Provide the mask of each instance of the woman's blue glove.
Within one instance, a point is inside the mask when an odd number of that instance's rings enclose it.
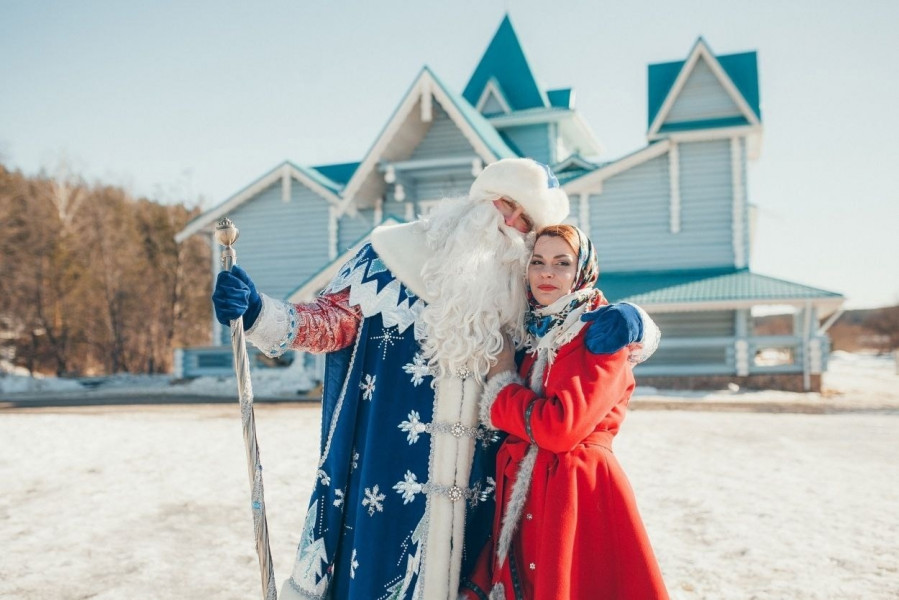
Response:
[[[629,344],[643,341],[643,322],[639,311],[632,305],[625,303],[617,303],[602,306],[581,316],[581,320],[585,322],[592,322],[585,335],[585,342],[588,349],[595,354],[613,354]]]
[[[217,320],[224,325],[229,325],[230,321],[243,316],[243,323],[244,329],[249,329],[255,322],[262,308],[262,301],[252,281],[244,270],[238,265],[234,265],[230,271],[222,271],[218,274],[212,300]]]

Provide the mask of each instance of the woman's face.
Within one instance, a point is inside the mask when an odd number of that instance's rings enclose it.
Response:
[[[573,250],[563,238],[552,236],[541,236],[536,241],[533,253],[529,265],[527,275],[531,291],[537,302],[544,306],[551,304],[563,296],[571,292],[577,269],[577,257]]]

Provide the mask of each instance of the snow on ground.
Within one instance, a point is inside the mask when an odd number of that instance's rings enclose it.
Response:
[[[616,442],[616,452],[628,472],[672,597],[681,600],[718,599],[776,600],[883,599],[899,597],[899,463],[896,459],[899,410],[843,412],[832,414],[791,414],[641,409],[637,401]],[[0,599],[108,599],[119,598],[244,600],[261,596],[239,410],[234,404],[205,404],[0,410],[0,541]],[[316,404],[277,403],[256,405],[258,435],[265,472],[266,503],[276,578],[280,582],[289,575],[317,462],[321,412]],[[899,379],[891,361],[851,355],[834,357],[828,387],[840,383],[840,391],[825,391],[824,398],[840,397],[863,408],[872,405],[864,399],[899,397]],[[748,393],[767,403],[772,392]]]
[[[670,403],[705,401],[717,403],[782,403],[815,405],[824,403],[846,409],[899,408],[899,360],[890,355],[856,354],[838,351],[831,354],[828,370],[823,377],[823,391],[819,393],[797,393],[772,390],[758,391],[734,389],[715,391],[676,391],[637,386],[633,402],[636,407],[645,400],[656,403],[660,400]],[[235,377],[202,377],[187,381],[174,381],[170,375],[117,375],[104,378],[89,378],[81,380],[44,377],[31,378],[24,369],[15,370],[0,363],[0,398],[38,398],[50,395],[59,398],[99,398],[134,393],[161,395],[237,397]],[[313,386],[303,371],[291,368],[277,369],[261,368],[252,370],[251,377],[255,397],[259,399],[296,399]]]

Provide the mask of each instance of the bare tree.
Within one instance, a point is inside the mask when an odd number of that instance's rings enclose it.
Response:
[[[882,308],[871,312],[864,321],[865,328],[875,333],[879,339],[882,351],[891,351],[899,348],[899,305],[895,306]]]

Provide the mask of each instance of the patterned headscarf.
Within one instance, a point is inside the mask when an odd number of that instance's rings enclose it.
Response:
[[[528,283],[527,290],[527,295],[529,306],[529,311],[526,317],[526,328],[528,333],[535,338],[540,339],[553,328],[563,323],[573,310],[603,295],[593,287],[598,278],[599,273],[597,256],[593,244],[584,232],[575,226],[571,226],[577,234],[578,242],[577,270],[571,292],[557,300],[549,306],[542,306],[535,298]]]

